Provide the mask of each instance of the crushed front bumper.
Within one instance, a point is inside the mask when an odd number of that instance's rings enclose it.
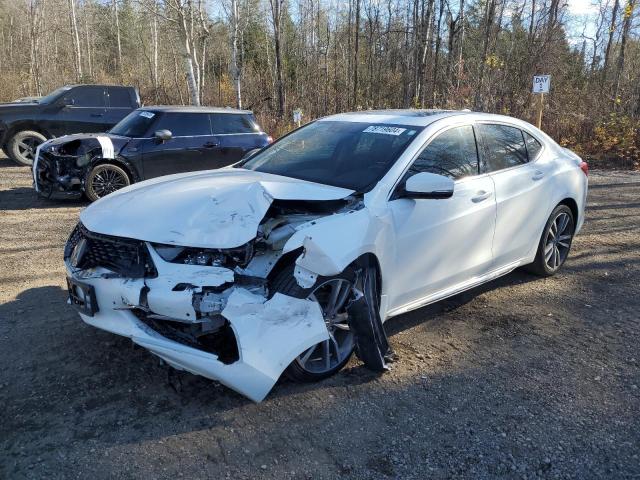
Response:
[[[46,151],[47,141],[38,147],[36,153],[32,170],[34,187],[37,193],[42,197],[60,199],[66,198],[75,199],[79,198],[83,195],[82,185],[83,169],[75,166],[76,158],[67,156],[62,157],[58,157]]]
[[[174,317],[192,313],[192,298],[188,290],[176,290],[174,286],[182,282],[192,283],[198,277],[202,284],[221,282],[220,274],[227,279],[232,271],[222,272],[218,269],[212,269],[210,279],[206,278],[206,269],[194,266],[166,264],[159,260],[156,264],[159,275],[155,279],[141,278],[129,279],[114,277],[112,272],[103,268],[76,271],[67,261],[67,274],[72,281],[92,288],[95,304],[91,312],[79,310],[82,320],[90,325],[128,338],[164,360],[173,367],[215,380],[257,402],[263,400],[286,368],[301,353],[312,346],[329,338],[321,309],[317,303],[277,293],[269,299],[241,287],[234,287],[221,314],[229,323],[237,342],[238,360],[225,362],[217,355],[165,337],[135,315],[145,295],[154,314]],[[187,273],[191,266],[193,275],[176,276],[172,274],[172,267]]]

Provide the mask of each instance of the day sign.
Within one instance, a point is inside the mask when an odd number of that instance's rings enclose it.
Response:
[[[533,76],[533,86],[532,93],[548,93],[550,86],[550,75],[542,75],[538,76]]]

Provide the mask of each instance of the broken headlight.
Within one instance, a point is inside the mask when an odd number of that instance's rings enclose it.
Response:
[[[232,268],[238,266],[245,267],[250,261],[253,256],[253,241],[236,248],[226,249],[210,249],[178,246],[163,244],[153,244],[153,248],[163,260],[173,263],[204,266],[212,266]]]

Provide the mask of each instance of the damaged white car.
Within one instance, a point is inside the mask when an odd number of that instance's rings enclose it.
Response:
[[[317,381],[342,369],[354,351],[369,369],[383,371],[391,354],[383,326],[386,319],[466,290],[524,265],[545,276],[555,273],[567,258],[573,237],[583,224],[587,182],[587,164],[528,123],[506,117],[466,112],[405,110],[335,115],[306,125],[236,165],[219,170],[173,175],[142,182],[113,193],[85,209],[65,248],[70,300],[87,324],[130,338],[174,367],[214,379],[258,402],[263,399],[283,373],[298,381]]]

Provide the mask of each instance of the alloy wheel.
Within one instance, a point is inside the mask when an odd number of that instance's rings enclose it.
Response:
[[[573,235],[573,221],[567,212],[560,212],[550,224],[545,236],[544,249],[544,260],[547,267],[550,271],[556,271],[563,263],[566,259],[569,252]]]
[[[354,347],[354,336],[348,325],[348,315],[346,308],[354,295],[353,283],[345,279],[335,278],[322,283],[315,288],[308,297],[308,299],[318,302],[322,311],[329,335],[329,339],[312,346],[295,359],[300,367],[308,372],[316,374],[322,374],[331,370],[344,361],[350,355]]]
[[[101,198],[122,188],[130,184],[128,180],[122,173],[108,167],[102,168],[96,172],[91,181],[91,186],[97,197]]]

